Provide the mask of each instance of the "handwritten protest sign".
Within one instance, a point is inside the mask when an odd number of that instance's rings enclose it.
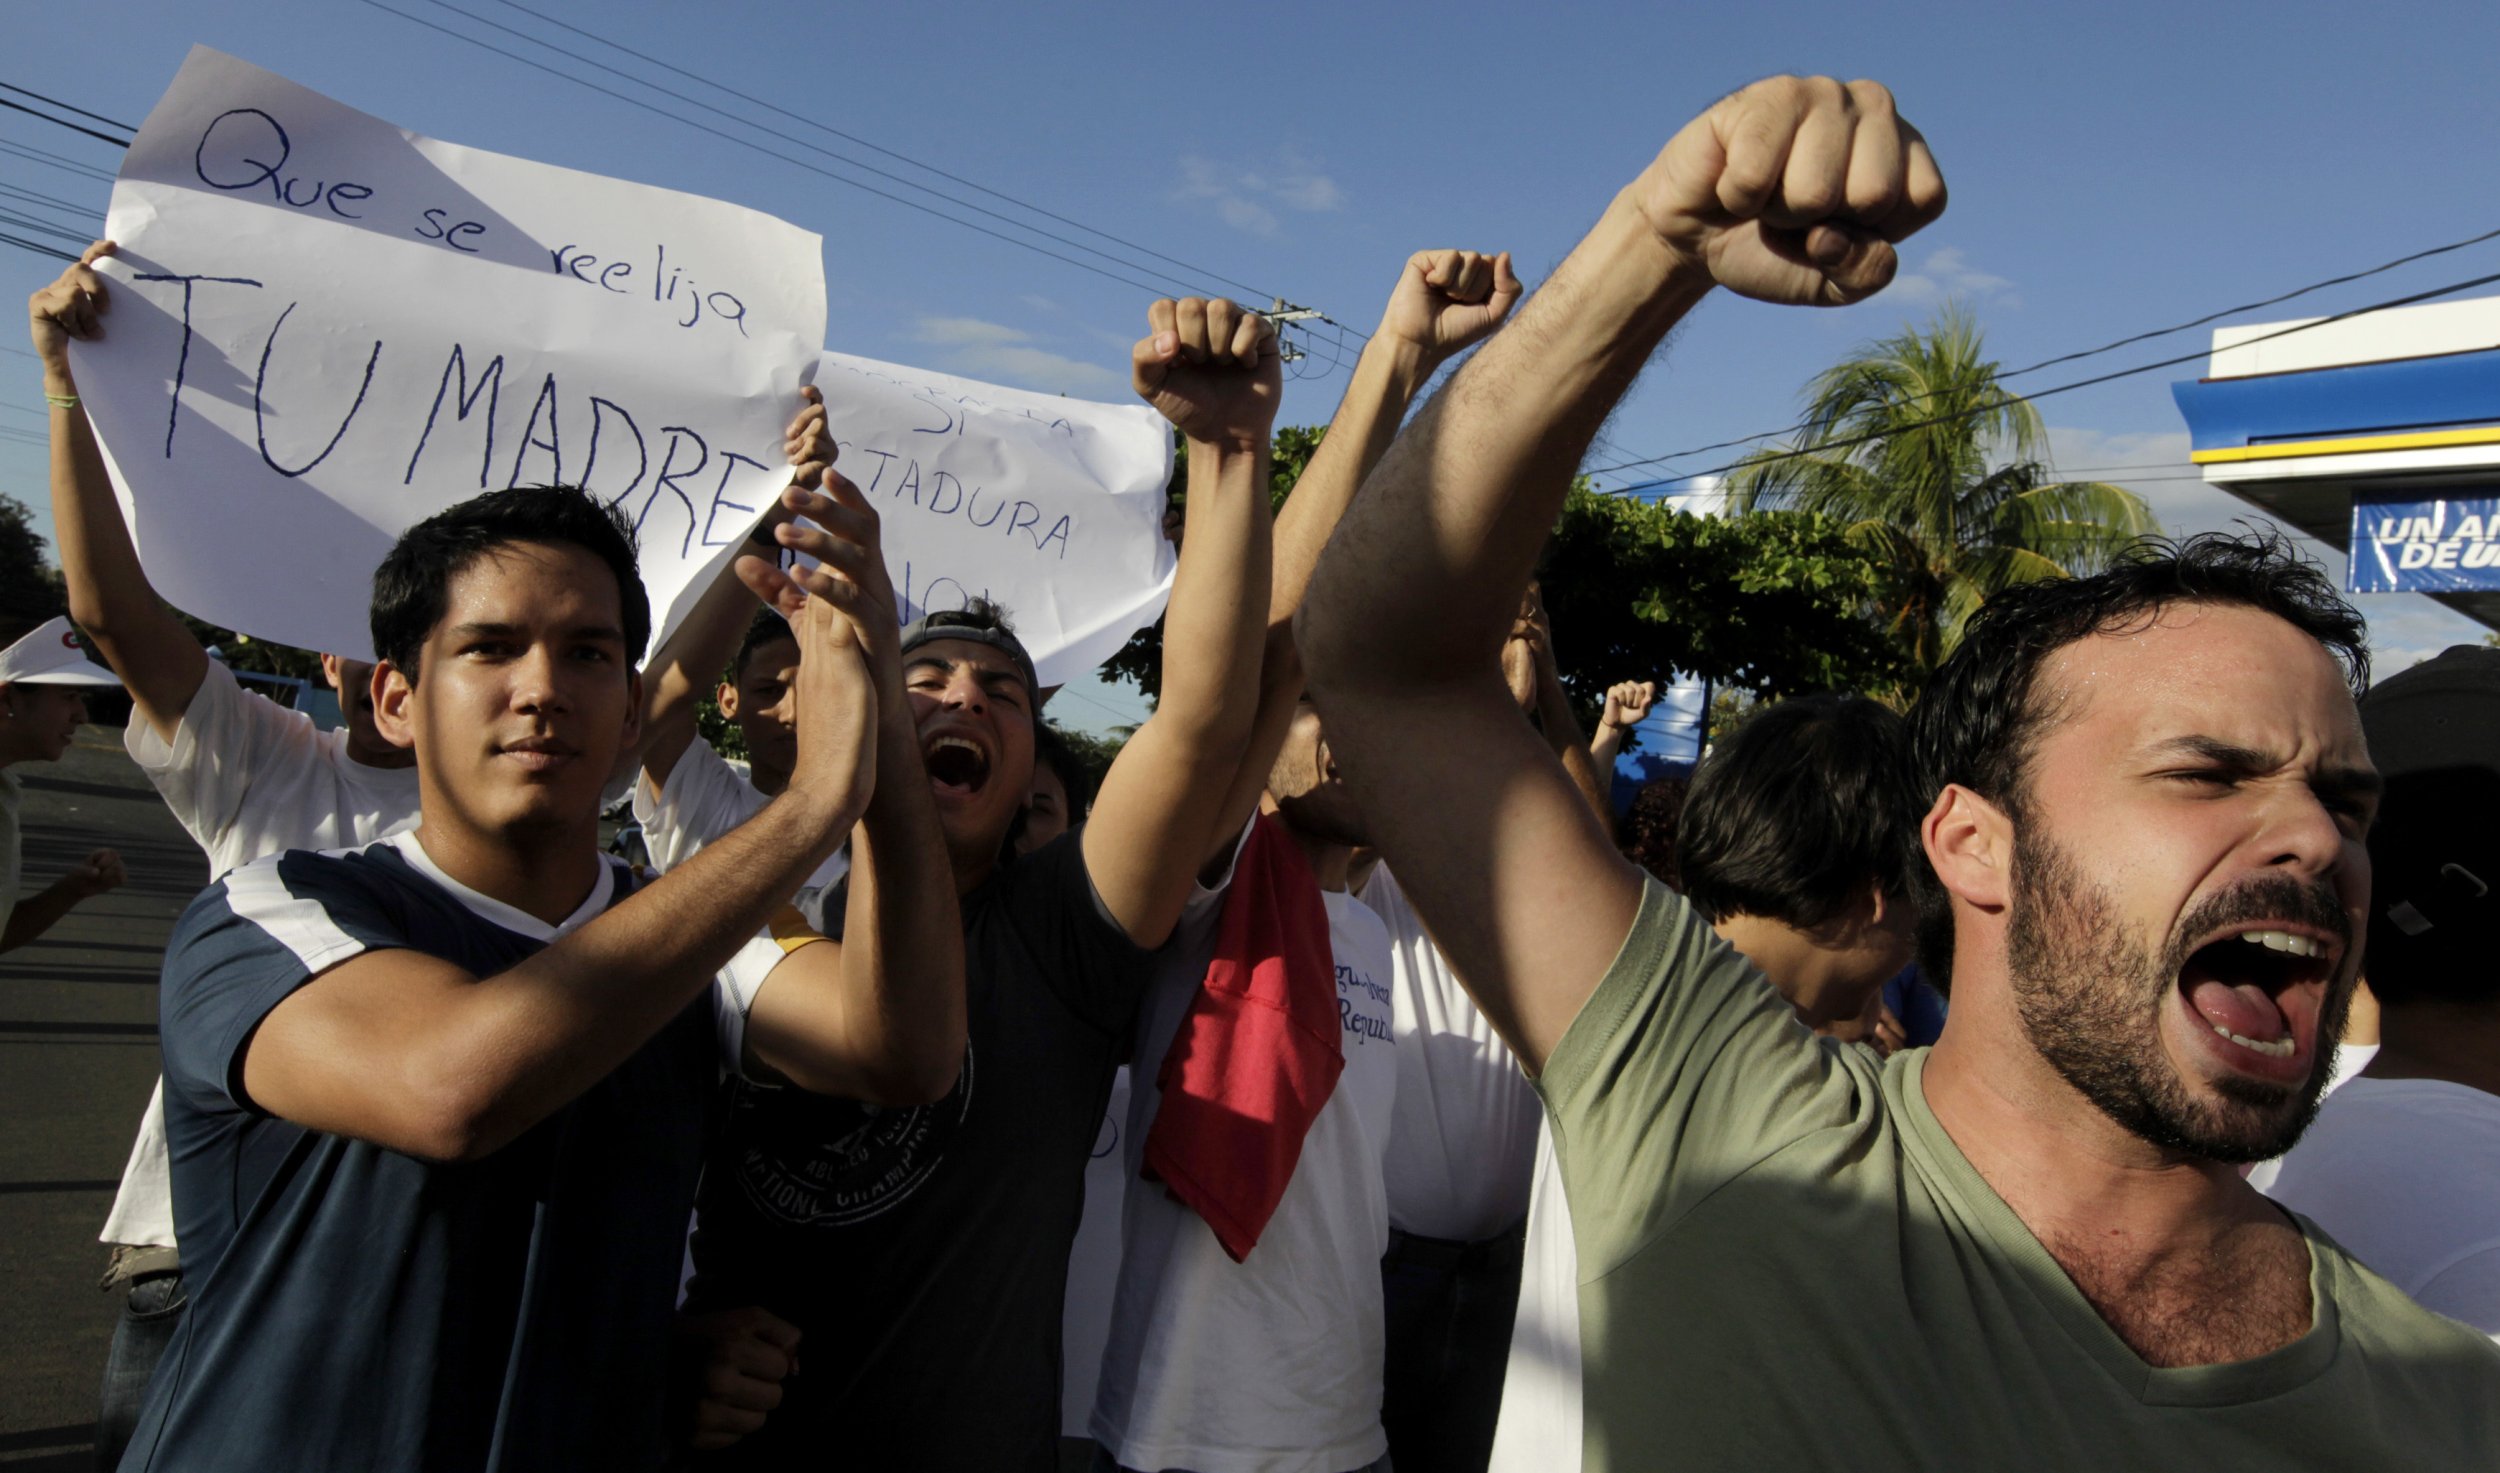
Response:
[[[1161,527],[1172,460],[1169,427],[1144,404],[1112,405],[1065,399],[827,351],[816,378],[839,449],[838,467],[878,510],[889,569],[905,621],[982,596],[1005,606],[1046,687],[1057,685],[1100,664],[1134,632],[1160,616],[1169,592],[1176,557]]]
[[[72,344],[73,364],[149,578],[178,607],[257,636],[341,654],[366,655],[370,575],[400,531],[486,489],[550,482],[582,484],[635,517],[656,624],[671,628],[785,480],[780,434],[815,366],[825,318],[820,237],[743,207],[478,151],[414,135],[219,52],[196,47],[129,149],[110,207],[112,302],[98,341]]]

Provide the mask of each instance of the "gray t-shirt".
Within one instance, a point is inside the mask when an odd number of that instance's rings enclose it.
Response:
[[[2500,1468],[2500,1346],[2418,1307],[2307,1222],[2315,1323],[2297,1342],[2246,1363],[2152,1368],[2115,1334],[1936,1121],[1922,1093],[1923,1049],[1888,1060],[1809,1035],[1783,1001],[1676,896],[1653,882],[1617,960],[1555,1051],[1542,1078],[1578,1238],[1586,1407],[1585,1468],[1990,1468],[2061,1469]]]

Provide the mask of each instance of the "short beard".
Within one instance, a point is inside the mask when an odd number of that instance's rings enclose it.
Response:
[[[2008,971],[2020,1020],[2030,1042],[2059,1075],[2122,1129],[2162,1151],[2230,1164],[2266,1161],[2287,1151],[2311,1123],[2332,1070],[2351,994],[2351,984],[2331,985],[2319,1021],[2318,1051],[2310,1079],[2296,1088],[2226,1074],[2211,1087],[2218,1099],[2203,1099],[2168,1063],[2162,1051],[2161,1015],[2193,948],[2189,940],[2241,919],[2290,914],[2314,920],[2344,934],[2350,926],[2330,897],[2286,877],[2257,880],[2212,898],[2190,913],[2158,955],[2125,935],[2110,896],[2083,878],[2063,850],[2017,830],[2013,870],[2014,896],[2008,922]]]

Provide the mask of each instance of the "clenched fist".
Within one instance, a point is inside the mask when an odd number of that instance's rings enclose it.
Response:
[[[1156,301],[1149,310],[1149,332],[1133,350],[1133,380],[1136,392],[1193,442],[1263,449],[1269,436],[1281,391],[1281,363],[1273,325],[1227,299],[1189,299]]]
[[[1787,305],[1842,305],[1862,300],[1890,282],[1899,263],[1893,246],[1940,216],[1946,204],[1946,186],[1923,136],[1896,113],[1890,91],[1875,82],[1775,76],[1726,97],[1679,132],[1624,195],[1681,266],[1744,296]]]
[[[1507,252],[1491,255],[1472,251],[1443,249],[1417,252],[1409,258],[1382,318],[1377,337],[1410,344],[1434,365],[1474,344],[1497,328],[1523,293]]]

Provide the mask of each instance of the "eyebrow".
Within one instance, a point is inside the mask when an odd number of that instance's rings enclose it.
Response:
[[[958,664],[972,669],[977,679],[986,687],[1001,681],[1012,682],[1016,689],[1029,695],[1030,690],[1020,673],[1015,670],[964,659],[950,660],[933,655],[906,657],[905,672],[926,668],[951,673]]]
[[[529,633],[522,625],[507,622],[475,621],[450,626],[446,636],[455,641],[489,637],[523,638]],[[594,639],[623,643],[623,631],[614,625],[597,624],[576,627],[565,632],[565,637],[571,639]]]
[[[2198,733],[2159,742],[2152,750],[2155,754],[2172,753],[2199,758],[2237,776],[2257,776],[2280,769],[2284,762],[2270,754]],[[2376,797],[2382,793],[2386,782],[2372,767],[2337,763],[2319,768],[2308,784],[2315,791],[2351,798]]]

